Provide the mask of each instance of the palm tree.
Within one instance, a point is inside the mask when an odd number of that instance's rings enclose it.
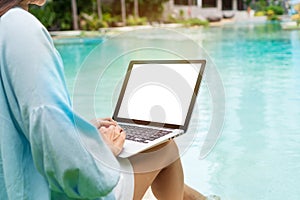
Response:
[[[121,0],[121,5],[122,19],[123,25],[126,25],[126,7],[125,0]]]
[[[101,4],[101,0],[97,0],[97,5],[98,17],[101,22],[103,19],[102,10],[101,6],[102,8]]]
[[[139,4],[138,0],[134,0],[134,15],[137,19],[139,16],[139,9],[138,6],[139,8],[138,2]]]
[[[72,12],[73,24],[73,28],[74,30],[78,30],[79,29],[78,22],[78,17],[77,8],[77,4],[76,0],[71,0],[72,8]]]

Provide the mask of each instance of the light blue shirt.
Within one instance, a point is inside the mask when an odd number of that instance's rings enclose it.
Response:
[[[14,200],[24,199],[33,200],[43,200],[54,199],[58,200],[69,199],[103,199],[114,199],[112,191],[119,179],[119,172],[109,167],[104,163],[112,163],[117,166],[118,162],[103,141],[96,128],[73,112],[70,99],[67,91],[63,73],[63,66],[61,58],[55,48],[48,32],[34,16],[20,8],[13,8],[0,18],[0,155],[0,199],[5,200],[9,199]],[[94,146],[103,162],[94,157],[83,145],[83,140],[84,144]]]

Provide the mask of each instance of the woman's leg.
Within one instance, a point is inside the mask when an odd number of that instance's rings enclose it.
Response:
[[[141,154],[135,156],[130,159],[135,173],[134,178],[135,182],[134,195],[134,200],[140,200],[144,195],[147,189],[151,186],[153,192],[156,198],[164,200],[173,199],[180,199],[190,200],[194,199],[201,200],[206,198],[203,195],[189,187],[184,184],[184,180],[183,171],[178,151],[177,146],[173,140],[169,142],[161,145],[151,149]]]
[[[181,199],[188,200],[204,200],[207,198],[206,197],[197,191],[183,183],[183,174],[182,167],[180,159],[178,159],[178,160],[168,167],[160,172],[155,179],[151,186],[152,191],[156,198],[160,200],[160,199],[165,200],[172,199],[170,200],[176,199],[183,200]]]
[[[206,197],[197,191],[190,187],[186,185],[185,184],[184,191],[184,198],[182,199],[187,200],[205,200],[206,198]]]
[[[179,160],[160,170],[156,170],[152,172],[142,173],[136,173],[134,176],[134,200],[141,200],[144,195],[147,189],[151,186],[153,193],[157,199],[169,200],[177,200],[175,199],[182,200],[183,198],[184,190],[183,175],[180,160]]]
[[[141,200],[145,194],[147,190],[151,185],[154,180],[159,172],[157,171],[153,171],[155,172],[143,173],[138,173],[134,175],[134,200]]]
[[[153,193],[157,199],[168,200],[181,200],[183,199],[184,191],[184,179],[182,167],[180,159],[179,159],[164,169],[160,171],[160,172],[155,179],[152,184],[151,187]]]
[[[179,155],[178,154],[178,150],[176,145],[173,140],[155,147],[137,155],[130,158],[131,163],[133,167],[134,173],[134,200],[141,200],[144,195],[146,191],[152,184],[160,175],[162,173],[173,165],[174,161],[172,160],[177,160]]]

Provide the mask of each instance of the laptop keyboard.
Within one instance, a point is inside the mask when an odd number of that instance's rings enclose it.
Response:
[[[149,143],[149,142],[159,138],[168,134],[172,132],[173,131],[154,129],[156,128],[149,128],[136,126],[126,125],[122,125],[122,127],[126,133],[126,139],[131,140],[136,142],[145,143]]]

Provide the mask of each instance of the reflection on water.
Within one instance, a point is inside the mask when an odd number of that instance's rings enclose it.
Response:
[[[219,28],[201,29],[177,29],[203,46],[216,64],[223,80],[226,94],[226,117],[222,135],[213,151],[203,160],[199,160],[200,147],[203,140],[203,136],[208,129],[211,118],[211,106],[209,93],[204,82],[200,90],[200,97],[198,101],[200,124],[197,137],[189,149],[182,158],[185,172],[186,183],[205,193],[216,193],[229,200],[236,199],[250,200],[257,199],[291,199],[299,199],[300,195],[300,151],[300,65],[300,31],[283,31],[275,24],[266,25],[243,25]],[[97,43],[90,43],[86,44],[57,45],[65,63],[65,68],[68,85],[71,91],[77,70],[87,54],[95,47]],[[99,107],[98,112],[104,115],[110,115],[112,111],[111,100],[104,95],[96,101],[103,102],[103,108]],[[107,91],[110,87],[109,80],[125,72],[126,66],[107,73],[107,82],[103,84]],[[153,35],[144,39],[152,43],[163,42],[170,42],[170,37],[158,35]]]

